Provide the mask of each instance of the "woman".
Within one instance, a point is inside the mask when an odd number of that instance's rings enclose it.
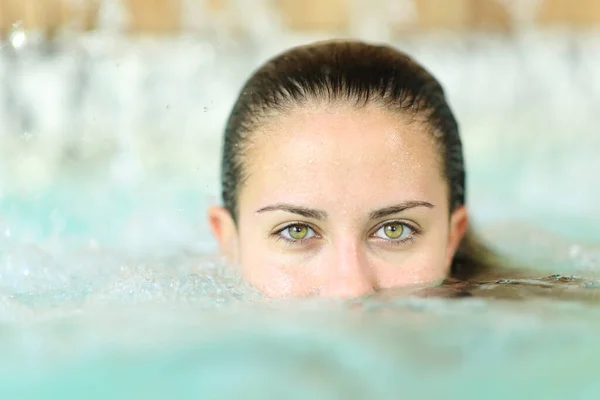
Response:
[[[209,222],[223,254],[240,268],[248,281],[269,296],[320,296],[353,297],[384,289],[416,285],[435,286],[450,277],[464,280],[485,274],[490,268],[489,252],[479,245],[468,229],[469,215],[465,203],[465,175],[461,142],[457,124],[440,85],[430,74],[406,55],[390,47],[343,41],[331,41],[291,49],[267,62],[253,74],[243,88],[233,108],[226,127],[222,163],[222,185],[223,207],[213,207],[209,212]]]

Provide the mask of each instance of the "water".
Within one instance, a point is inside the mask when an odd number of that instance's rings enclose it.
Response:
[[[536,265],[532,279],[491,281],[466,287],[450,283],[444,290],[409,296],[398,290],[356,300],[268,301],[248,287],[232,269],[219,261],[203,217],[207,206],[217,199],[221,128],[238,89],[252,67],[279,50],[309,38],[286,35],[265,43],[214,42],[197,38],[126,40],[103,32],[48,44],[18,30],[0,52],[0,398],[333,398],[596,398],[600,387],[596,375],[599,346],[600,245],[598,241],[600,182],[597,173],[598,126],[600,37],[594,34],[525,32],[517,38],[445,36],[407,39],[397,44],[423,62],[444,83],[462,126],[469,173],[469,200],[477,227],[494,247],[514,257],[519,265]]]

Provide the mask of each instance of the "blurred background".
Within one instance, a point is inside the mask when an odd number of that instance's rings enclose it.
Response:
[[[595,0],[17,0],[0,0],[0,228],[14,241],[19,226],[22,240],[70,235],[89,238],[94,243],[118,242],[131,249],[136,244],[145,248],[190,241],[211,243],[204,221],[205,205],[219,200],[219,153],[223,125],[241,84],[259,64],[287,47],[320,39],[351,38],[390,43],[414,56],[442,82],[461,125],[467,161],[469,203],[477,221],[491,237],[498,233],[512,241],[510,247],[531,246],[531,226],[562,239],[534,239],[542,251],[559,243],[594,243],[600,231],[600,162],[597,157],[600,145],[600,2]],[[565,245],[565,257],[578,256],[579,248]]]
[[[186,33],[205,35],[217,29],[224,35],[229,34],[238,39],[261,29],[265,32],[276,27],[287,33],[325,31],[340,34],[371,34],[384,32],[391,38],[442,30],[465,31],[490,31],[508,34],[524,27],[536,28],[561,27],[573,29],[588,29],[597,26],[600,20],[600,4],[594,0],[376,0],[309,0],[301,2],[294,0],[55,0],[3,0],[1,25],[4,35],[9,34],[18,21],[25,30],[39,30],[50,40],[66,33],[74,34],[97,30],[118,30],[128,34],[175,35]],[[259,18],[252,23],[251,18]]]
[[[234,307],[242,300],[252,303],[253,293],[228,269],[219,267],[205,219],[206,205],[219,201],[220,148],[224,123],[244,80],[266,59],[291,46],[330,38],[351,38],[388,43],[412,55],[442,82],[461,127],[468,174],[467,200],[476,226],[492,246],[534,264],[547,274],[592,275],[600,270],[600,0],[0,0],[0,398],[131,398],[190,397],[189,393],[228,393],[208,398],[264,398],[264,387],[276,390],[274,398],[316,398],[336,386],[344,392],[324,398],[428,398],[491,398],[597,398],[598,308],[559,301],[558,294],[586,292],[595,297],[600,280],[581,283],[556,277],[556,292],[545,285],[490,285],[517,297],[558,296],[548,307],[536,301],[508,303],[497,301],[394,298],[362,301],[360,308],[306,302],[306,316],[284,307],[277,313]],[[209,313],[201,310],[229,305],[231,312]]]

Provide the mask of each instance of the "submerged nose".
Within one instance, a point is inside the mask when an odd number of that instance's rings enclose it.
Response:
[[[365,252],[355,244],[339,245],[333,252],[331,273],[329,283],[325,289],[320,293],[326,296],[348,298],[357,297],[374,292],[376,289],[372,269],[368,262]]]

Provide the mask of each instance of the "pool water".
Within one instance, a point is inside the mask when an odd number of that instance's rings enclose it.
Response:
[[[47,52],[36,48],[1,53],[0,160],[0,398],[120,399],[145,398],[259,399],[542,398],[597,399],[600,388],[596,369],[600,355],[600,241],[600,213],[597,151],[600,141],[594,130],[600,121],[592,105],[600,105],[599,70],[587,68],[596,58],[597,37],[574,42],[580,47],[579,74],[588,74],[590,85],[581,85],[576,77],[556,95],[553,77],[571,68],[559,55],[563,40],[543,38],[532,44],[538,57],[515,56],[514,43],[474,42],[467,53],[459,40],[449,51],[444,41],[408,42],[405,46],[445,81],[462,126],[469,172],[469,199],[477,229],[495,249],[511,257],[517,266],[536,267],[530,279],[506,279],[465,284],[450,283],[437,290],[414,293],[397,290],[351,300],[268,300],[244,283],[233,267],[221,263],[204,219],[207,206],[217,200],[220,129],[239,83],[263,55],[223,48],[210,49],[202,42],[146,43],[83,41]],[[492,82],[503,76],[513,89],[488,100],[481,82]],[[524,65],[544,71],[533,78],[515,73]],[[75,70],[83,77],[75,88],[72,77]]]

